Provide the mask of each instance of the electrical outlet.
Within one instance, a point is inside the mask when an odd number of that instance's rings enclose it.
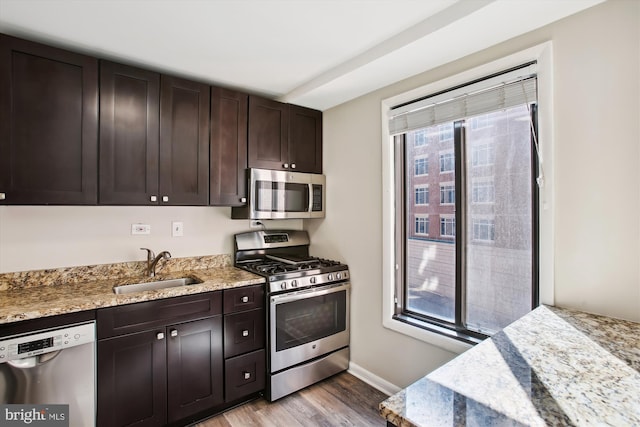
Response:
[[[183,222],[179,222],[176,221],[172,222],[172,237],[182,237],[184,234],[184,226]]]
[[[250,220],[250,228],[254,229],[257,228],[261,228],[263,227],[263,223],[259,220]]]
[[[142,224],[138,223],[136,224],[132,224],[131,227],[131,234],[134,235],[147,235],[151,234],[151,226],[148,224]]]

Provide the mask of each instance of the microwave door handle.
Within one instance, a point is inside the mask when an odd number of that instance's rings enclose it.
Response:
[[[313,211],[313,201],[314,197],[313,192],[313,185],[314,184],[310,183],[308,185],[309,189],[309,193],[308,191],[309,197],[308,204],[308,208],[307,212],[312,213]]]

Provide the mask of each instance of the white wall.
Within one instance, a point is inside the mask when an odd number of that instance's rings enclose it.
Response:
[[[352,276],[352,363],[398,386],[404,387],[453,357],[452,353],[386,329],[382,327],[381,234],[382,227],[381,138],[381,100],[484,64],[549,40],[553,41],[555,98],[554,112],[555,212],[555,299],[556,305],[640,321],[640,32],[640,2],[611,0],[589,10],[486,50],[374,92],[324,112],[324,162],[328,185],[328,215],[324,221],[305,225],[309,229],[315,250],[327,256],[338,256],[349,264]]]
[[[60,206],[0,206],[0,273],[5,272],[143,260],[147,257],[140,247],[148,247],[155,251],[169,250],[174,257],[225,254],[233,254],[233,234],[249,230],[249,220],[230,220],[230,208],[210,207],[132,207],[90,206],[82,207]],[[301,220],[265,221],[267,228],[283,227],[299,229],[303,226]],[[131,235],[131,223],[151,224],[151,235]],[[184,225],[184,237],[171,237],[171,221],[182,221]]]

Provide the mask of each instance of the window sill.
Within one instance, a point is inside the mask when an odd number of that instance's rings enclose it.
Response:
[[[423,322],[404,316],[394,316],[383,320],[383,326],[388,329],[395,331],[443,349],[453,353],[460,354],[473,347],[479,340],[469,337],[463,337],[453,331]],[[468,341],[469,338],[476,341]]]

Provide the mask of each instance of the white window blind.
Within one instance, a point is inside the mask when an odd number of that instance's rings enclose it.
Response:
[[[413,130],[490,112],[501,110],[519,105],[532,103],[537,101],[537,81],[535,73],[535,63],[524,67],[480,81],[413,102],[390,110],[389,115],[389,129],[391,136]]]

